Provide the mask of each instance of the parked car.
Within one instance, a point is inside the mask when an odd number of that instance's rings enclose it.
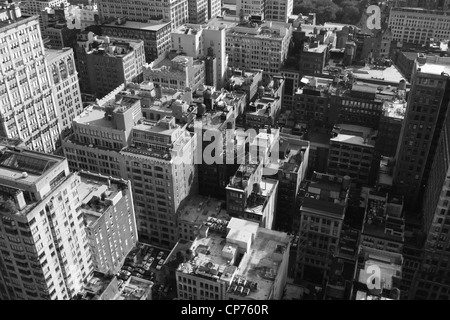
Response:
[[[164,259],[160,259],[158,263],[160,265],[162,265],[164,263]]]
[[[157,256],[157,259],[161,259],[164,253],[163,251],[160,251]]]
[[[123,269],[122,270],[131,272],[135,269],[133,267],[129,266],[125,266],[121,268]]]

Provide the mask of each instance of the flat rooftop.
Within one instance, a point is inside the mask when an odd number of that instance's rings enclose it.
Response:
[[[288,247],[290,239],[286,233],[260,228],[259,228],[254,241],[249,252],[244,255],[239,265],[238,273],[235,278],[240,279],[257,284],[257,290],[250,290],[248,297],[255,300],[267,300],[271,292],[281,264],[283,260],[283,256]]]
[[[389,67],[384,67],[381,69],[368,66],[361,67],[355,66],[351,66],[347,67],[347,70],[352,71],[354,76],[359,80],[364,80],[371,81],[375,80],[379,81],[383,81],[387,83],[391,83],[397,85],[401,80],[405,80],[404,77],[394,64]]]
[[[310,46],[307,47],[306,45],[303,51],[311,53],[323,53],[328,47],[328,45],[324,44],[320,44],[316,47],[311,48]]]
[[[366,284],[369,276],[366,271],[369,266],[374,265],[378,266],[380,268],[382,281],[381,286],[385,289],[389,290],[393,289],[393,277],[401,277],[402,265],[391,264],[377,259],[373,259],[369,258],[365,263],[365,268],[360,270],[358,278],[358,281],[363,284]]]
[[[44,51],[46,58],[46,60],[50,62],[57,59],[63,54],[70,51],[71,52],[73,53],[73,49],[69,48],[61,49],[57,49],[45,48],[45,51]]]
[[[153,285],[153,282],[137,277],[131,276],[130,278],[121,291],[117,295],[114,300],[141,300],[147,293],[151,298],[151,289]]]
[[[321,211],[327,214],[332,214],[343,219],[345,210],[347,197],[347,192],[343,187],[343,177],[314,172],[310,181],[306,180],[301,182],[298,196],[301,197],[301,210],[303,208],[309,210]]]
[[[385,101],[383,104],[383,115],[386,117],[394,118],[399,119],[404,119],[406,113],[407,103],[405,100],[395,100],[393,101]]]
[[[210,231],[207,237],[197,237],[192,244],[191,248],[194,248],[194,257],[187,262],[180,264],[177,270],[179,272],[193,274],[214,281],[219,279],[229,283],[237,268],[237,267],[228,263],[229,259],[223,257],[222,252],[225,246],[229,245],[224,237],[228,221],[220,220],[221,222],[215,223],[223,226],[219,232],[214,231]]]
[[[278,182],[277,180],[267,179],[263,179],[259,184],[260,194],[253,193],[249,196],[247,201],[247,205],[245,209],[246,212],[250,212],[256,214],[262,214],[266,204],[269,196],[271,195],[275,188]]]
[[[450,74],[450,57],[446,57],[428,56],[425,64],[418,64],[418,68],[420,68],[420,72],[425,74],[429,74],[440,75],[443,73]]]
[[[148,22],[150,23],[131,21],[127,20],[124,24],[117,24],[114,22],[106,24],[103,24],[102,27],[120,28],[123,29],[132,29],[144,31],[151,31],[155,32],[171,24],[169,23],[171,22]]]
[[[1,153],[0,156],[0,179],[15,180],[18,185],[23,184],[31,185],[41,179],[44,175],[47,172],[55,166],[65,160],[66,158],[49,154],[32,151],[24,148],[19,148],[15,147],[11,148],[5,148],[0,146]]]
[[[356,125],[344,124],[338,124],[337,126],[339,127],[338,134],[335,138],[330,138],[330,142],[336,142],[362,146],[365,147],[374,147],[375,141],[370,138],[377,135],[377,131],[375,131],[370,128]]]
[[[223,28],[228,29],[237,26],[239,23],[239,17],[235,16],[225,16],[223,17],[217,17],[213,18],[207,22],[207,26],[210,27],[217,29]]]
[[[199,195],[195,195],[185,203],[185,205],[179,209],[179,215],[178,220],[182,222],[194,224],[200,224],[207,220],[209,216],[210,217],[222,219],[229,219],[225,209],[222,208],[224,201],[204,196]]]

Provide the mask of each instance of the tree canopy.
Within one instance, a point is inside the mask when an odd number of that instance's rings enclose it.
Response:
[[[316,13],[316,24],[323,24],[326,22],[332,22],[355,25],[360,21],[362,14],[369,2],[369,0],[361,0],[363,1],[353,0],[296,0],[294,3],[294,14],[300,14],[306,15],[309,13]]]

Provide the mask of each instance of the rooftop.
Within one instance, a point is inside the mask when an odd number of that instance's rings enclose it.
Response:
[[[207,22],[208,27],[217,29],[224,28],[226,29],[237,26],[239,23],[239,17],[235,16],[225,16],[221,17],[215,17],[211,19]]]
[[[383,104],[383,113],[385,117],[387,117],[399,119],[404,119],[406,113],[407,103],[405,100],[395,100],[393,101],[385,101]]]
[[[393,277],[401,277],[402,270],[402,266],[397,264],[393,263],[388,259],[387,260],[379,256],[374,256],[368,255],[371,257],[365,261],[365,267],[359,271],[358,281],[363,284],[366,284],[369,276],[366,271],[369,266],[374,265],[378,266],[381,271],[381,287],[384,289],[390,290],[394,288],[393,283],[394,282]]]
[[[88,283],[85,284],[80,292],[75,299],[78,300],[98,300],[110,284],[113,279],[113,276],[109,276],[105,274],[98,272],[94,272],[93,276]]]
[[[363,234],[398,242],[403,242],[404,228],[404,219],[387,215],[388,198],[388,194],[370,189],[362,191],[366,194],[367,199],[366,214],[366,218],[364,222]],[[394,197],[395,203],[398,204],[399,200]]]
[[[447,77],[450,73],[450,57],[427,56],[425,54],[426,61],[425,63],[418,63],[418,68],[419,68],[421,73],[437,75],[447,74]]]
[[[2,28],[9,29],[15,27],[19,24],[20,24],[28,22],[35,20],[37,21],[37,16],[21,16],[17,17],[14,21],[10,19],[7,12],[7,8],[5,5],[1,5],[0,8],[0,31]],[[8,6],[10,5],[9,3]]]
[[[93,174],[84,174],[83,171],[80,175],[80,183],[78,188],[78,192],[81,203],[81,208],[84,214],[86,225],[87,227],[91,227],[105,211],[112,206],[116,198],[122,196],[119,194],[121,190],[126,189],[127,185],[125,181],[120,181],[117,179],[109,179],[109,177],[104,177],[100,178],[99,175]]]
[[[328,47],[328,45],[326,44],[318,44],[317,46],[307,45],[305,45],[303,51],[311,53],[323,53]]]
[[[236,172],[232,178],[231,176],[229,187],[243,190],[247,187],[246,183],[250,178],[256,171],[259,165],[260,164],[256,164],[245,163],[241,164]]]
[[[287,172],[297,173],[304,158],[304,153],[309,146],[309,143],[306,141],[298,139],[294,136],[285,134],[281,134],[279,145],[280,156],[279,163],[280,169]]]
[[[158,31],[163,28],[167,26],[170,26],[170,22],[155,21],[146,23],[145,22],[141,22],[131,21],[127,20],[126,22],[122,24],[118,24],[117,22],[107,23],[108,24],[103,24],[102,27],[120,28],[129,29],[133,29],[147,31]]]
[[[324,212],[327,214],[332,214],[343,219],[347,202],[347,191],[344,187],[344,178],[337,176],[314,172],[311,181],[306,180],[302,181],[299,190],[299,197],[301,197],[301,210],[308,209]]]
[[[230,27],[230,29],[227,34],[227,36],[231,35],[246,36],[265,39],[283,39],[286,35],[290,27],[290,24],[281,22],[269,21],[264,22],[261,24],[254,22],[247,22],[239,23],[235,26]]]
[[[345,69],[353,72],[354,77],[355,76],[357,80],[362,80],[371,81],[376,80],[377,84],[381,79],[381,81],[395,85],[397,85],[401,80],[405,80],[404,77],[395,65],[388,67],[384,67],[381,69],[369,66],[360,67],[356,66],[350,66]]]
[[[223,236],[226,234],[226,226],[228,225],[228,221],[219,219],[209,218],[205,224],[209,229],[208,235],[204,237],[200,236],[195,239],[191,247],[192,253],[192,257],[188,257],[187,262],[180,264],[177,270],[184,273],[196,274],[197,276],[206,278],[216,282],[219,279],[226,282],[230,282],[237,268],[237,267],[229,263],[230,259],[223,256],[222,252],[226,246],[229,246]]]
[[[234,291],[235,295],[248,288],[247,295],[250,299],[259,300],[267,300],[272,291],[276,277],[277,277],[281,263],[283,262],[284,254],[288,247],[290,239],[286,233],[260,228],[259,228],[254,240],[249,251],[242,257],[237,274],[228,290],[229,293]]]
[[[24,148],[14,147],[8,147],[0,146],[0,179],[15,180],[20,184],[25,184],[29,185],[34,183],[41,179],[43,175],[55,166],[65,160],[65,158],[59,156],[36,152]]]
[[[60,58],[62,54],[67,52],[69,51],[73,53],[73,49],[70,48],[56,49],[45,48],[45,53],[46,59],[47,61],[52,62],[52,61]]]
[[[226,212],[223,208],[224,202],[213,198],[197,195],[195,195],[186,202],[179,210],[179,214],[178,221],[185,222],[193,224],[200,224],[207,220],[210,217],[222,219],[227,220],[229,218]]]
[[[336,142],[362,146],[367,147],[374,147],[375,142],[372,138],[377,136],[377,131],[370,128],[356,125],[342,124],[337,124],[333,132],[337,133],[336,137],[330,138],[330,142]]]
[[[131,276],[127,281],[127,282],[123,288],[118,294],[115,298],[115,300],[149,300],[151,297],[151,289],[153,285],[153,282],[137,277]]]
[[[247,205],[244,211],[250,212],[254,214],[262,214],[269,197],[270,197],[275,188],[277,184],[277,180],[267,179],[261,179],[263,180],[259,183],[258,192],[252,192],[248,198],[246,203]]]

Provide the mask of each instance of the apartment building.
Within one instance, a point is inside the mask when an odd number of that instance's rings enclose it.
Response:
[[[205,62],[201,60],[193,58],[189,56],[178,55],[175,53],[171,52],[168,53],[166,58],[146,64],[143,67],[144,82],[145,81],[153,82],[154,85],[176,89],[184,90],[189,87],[194,92],[205,80]]]
[[[292,25],[287,23],[267,21],[265,22],[252,22],[244,21],[233,27],[227,28],[226,39],[226,52],[228,55],[228,63],[229,67],[242,68],[261,69],[264,71],[263,76],[263,84],[268,84],[273,76],[280,75],[280,69],[286,59],[292,32]]]
[[[206,24],[202,25],[198,24],[187,24],[172,31],[171,36],[171,48],[175,51],[179,51],[195,59],[203,59],[206,57],[212,57],[215,59],[214,64],[215,64],[214,79],[213,83],[205,83],[208,85],[213,85],[217,88],[224,87],[227,75],[227,69],[228,63],[226,51],[226,32],[225,27]],[[208,69],[207,64],[204,68]]]
[[[60,128],[58,123],[57,104],[53,95],[51,77],[46,58],[37,16],[27,17],[21,15],[20,9],[13,4],[9,4],[0,8],[0,67],[2,71],[0,78],[0,107],[1,119],[0,134],[5,137],[12,138],[20,138],[28,148],[39,151],[51,152],[56,149],[60,133]]]
[[[221,16],[222,2],[223,1],[217,0],[209,0],[207,1],[208,7],[208,13],[207,20],[209,20],[216,17]]]
[[[393,40],[410,43],[425,44],[429,43],[431,39],[442,41],[450,38],[450,18],[445,11],[435,10],[430,10],[418,8],[410,8],[401,7],[397,8],[392,8],[390,11],[388,25],[391,29]]]
[[[50,300],[68,300],[81,290],[84,282],[91,276],[92,264],[88,241],[85,233],[82,214],[76,209],[80,206],[79,192],[80,178],[74,174],[70,174],[66,158],[15,147],[2,147],[0,159],[1,178],[0,183],[2,199],[0,213],[1,217],[0,238],[1,255],[0,262],[0,297],[6,300]]]
[[[236,0],[236,12],[238,16],[257,16],[261,17],[261,20],[265,20],[265,10],[266,0],[259,0],[255,1],[245,0]]]
[[[227,211],[230,216],[255,222],[259,224],[262,228],[273,229],[276,215],[276,202],[278,195],[278,181],[270,178],[264,178],[261,176],[262,166],[262,162],[259,165],[241,164],[235,174],[230,179],[230,183],[226,186],[227,198]]]
[[[262,78],[263,70],[242,70],[233,68],[229,68],[228,73],[229,73],[228,80],[226,86],[227,90],[231,91],[244,92],[247,97],[247,104],[254,100],[256,97],[257,91],[262,82]]]
[[[197,142],[195,133],[190,133],[180,126],[176,124],[174,116],[166,116],[157,121],[145,120],[133,127],[131,135],[131,143],[119,152],[125,161],[123,165],[127,173],[126,178],[132,182],[138,230],[139,239],[144,242],[158,245],[162,247],[171,247],[177,242],[178,232],[176,221],[178,208],[188,196],[196,192],[197,180],[197,174],[194,162],[194,154]]]
[[[281,112],[282,100],[282,94],[284,86],[284,79],[276,76],[267,84],[266,88],[259,86],[256,100],[250,103],[245,114],[245,120],[247,125],[254,128],[259,127],[263,127],[267,125],[273,126],[278,122],[278,118]]]
[[[128,181],[101,175],[80,170],[79,175],[80,179],[79,196],[81,203],[79,209],[82,214],[92,258],[92,264],[95,271],[113,274],[117,273],[121,268],[130,250],[133,249],[137,242],[137,231],[131,189],[131,185]]]
[[[375,182],[375,174],[379,168],[374,165],[375,142],[378,132],[366,127],[342,124],[338,124],[333,131],[333,136],[330,140],[330,154],[328,164],[328,173],[343,176],[349,176],[355,182],[365,185]]]
[[[366,207],[365,210],[365,217],[361,234],[360,246],[375,249],[380,253],[385,252],[386,254],[390,252],[393,253],[402,254],[405,234],[405,223],[403,217],[403,201],[402,197],[391,194],[387,194],[373,189],[363,189],[362,195],[365,200]]]
[[[100,18],[102,21],[106,21],[110,18],[125,18],[132,21],[143,22],[148,22],[148,20],[156,20],[163,19],[164,22],[170,22],[172,30],[173,30],[186,23],[188,19],[188,0],[174,0],[163,2],[156,0],[142,0],[134,1],[133,5],[130,8],[130,3],[123,2],[119,0],[99,0],[97,4]]]
[[[61,131],[63,132],[72,127],[72,120],[83,111],[83,107],[80,90],[79,81],[75,67],[73,49],[69,48],[64,48],[63,50],[45,49],[46,59],[51,74],[52,86],[56,103],[57,105],[57,116]]]
[[[279,143],[279,151],[278,170],[277,174],[271,177],[279,181],[279,186],[277,203],[276,226],[276,230],[284,230],[287,232],[296,232],[300,227],[299,216],[295,214],[298,194],[300,184],[306,177],[308,165],[310,145],[308,141],[301,140],[300,138],[289,134],[281,133]]]
[[[142,118],[140,99],[131,97],[119,97],[116,101],[116,96],[124,87],[119,87],[116,91],[99,101],[98,105],[89,106],[77,117],[73,120],[72,127],[73,133],[65,138],[62,143],[64,153],[68,161],[69,166],[71,170],[82,170],[99,173],[107,176],[118,177],[126,177],[122,164],[123,160],[119,152],[123,148],[131,142],[131,134],[133,126]]]
[[[219,219],[210,220],[203,224],[198,237],[192,242],[190,247],[185,254],[179,251],[184,258],[176,269],[176,275],[178,298],[184,300],[274,300],[281,299],[286,282],[290,243],[287,234],[262,228],[256,223],[235,218],[228,221]],[[176,247],[170,254],[177,255]]]
[[[123,83],[140,81],[142,79],[143,67],[145,61],[144,42],[141,40],[132,40],[97,36],[92,32],[82,32],[75,48],[76,64],[80,79],[81,93],[87,93],[94,94],[99,98],[103,97]]]
[[[334,252],[337,248],[347,208],[347,203],[350,186],[350,178],[314,172],[311,180],[306,180],[302,182],[299,190],[300,212],[301,216],[295,276],[302,280],[319,285],[323,285],[326,278],[329,274]]]
[[[293,10],[293,0],[266,0],[265,13],[265,19],[269,21],[289,22],[289,18],[292,14]]]
[[[101,25],[102,35],[117,38],[140,40],[144,40],[145,60],[149,63],[155,60],[166,52],[170,50],[170,36],[171,26],[169,22],[165,22],[162,20],[150,20],[146,22],[128,21],[125,19],[117,19],[116,21],[109,23],[105,23]]]
[[[198,1],[192,0],[188,0],[188,18],[187,22],[189,23],[196,24],[203,24],[209,19],[208,16],[208,0],[202,0]]]

